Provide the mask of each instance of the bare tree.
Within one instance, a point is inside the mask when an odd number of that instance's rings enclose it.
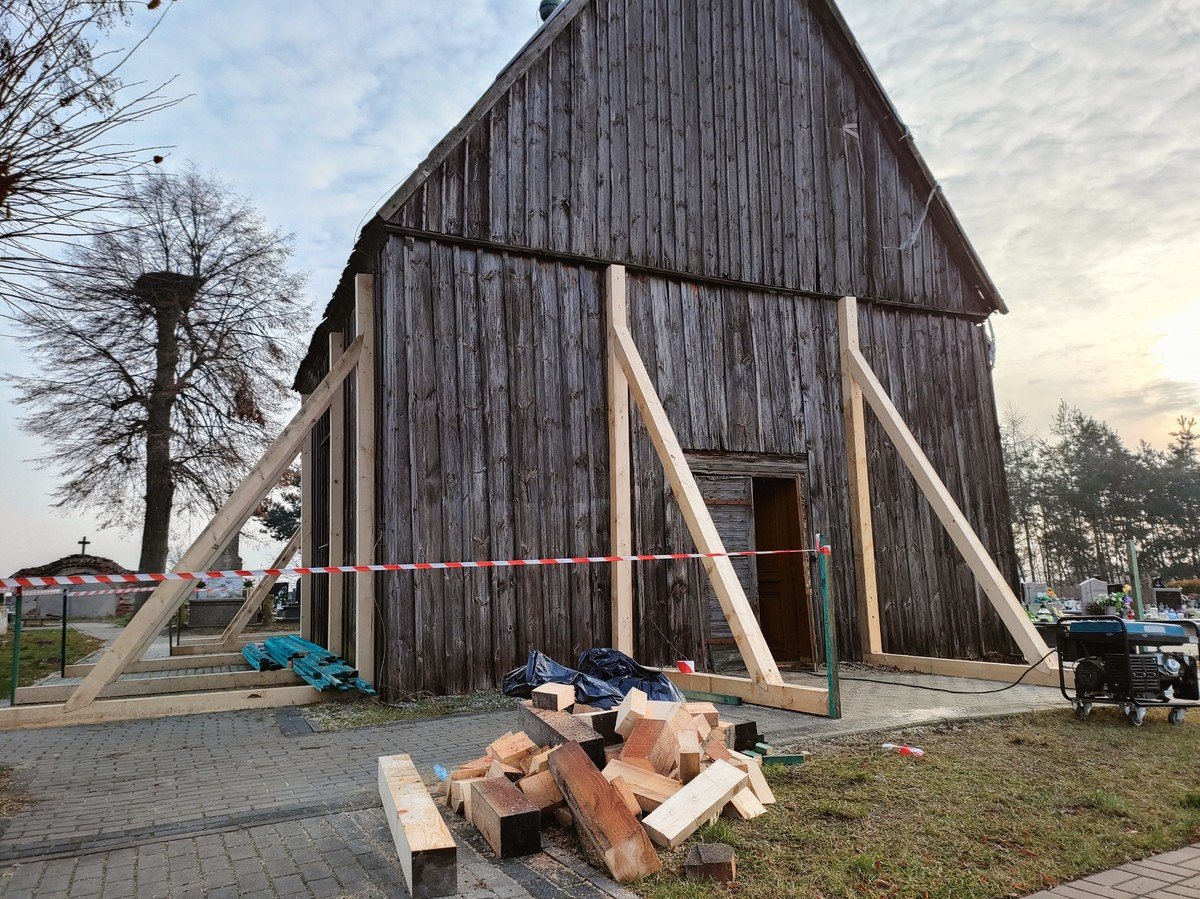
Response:
[[[289,270],[293,237],[268,228],[259,213],[245,200],[231,195],[222,183],[190,169],[177,176],[158,174],[128,184],[120,229],[98,235],[69,253],[70,266],[43,281],[49,302],[21,309],[16,316],[42,377],[15,378],[20,402],[32,410],[21,425],[49,448],[39,461],[64,473],[58,505],[96,508],[106,524],[142,525],[141,570],[160,571],[166,562],[172,512],[210,511],[219,505],[276,430],[277,414],[289,398],[286,376],[298,353],[298,336],[308,325],[301,299],[305,278]]]
[[[134,51],[100,50],[98,39],[126,20],[132,5],[124,0],[0,0],[0,297],[13,306],[41,300],[32,287],[38,274],[60,261],[62,247],[106,222],[106,211],[121,200],[126,176],[163,158],[154,151],[118,143],[113,132],[175,102],[161,97],[161,87],[123,84],[117,73]]]

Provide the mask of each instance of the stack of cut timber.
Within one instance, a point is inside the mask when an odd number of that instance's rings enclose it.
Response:
[[[661,866],[653,844],[673,849],[719,815],[742,821],[764,814],[775,799],[762,772],[761,755],[736,751],[736,744],[762,745],[755,725],[724,723],[711,702],[652,702],[639,690],[632,690],[617,709],[605,712],[574,703],[574,688],[546,684],[518,708],[518,730],[502,735],[485,748],[483,756],[452,771],[445,785],[445,800],[450,809],[475,824],[498,857],[510,857],[539,851],[542,824],[554,822],[575,828],[588,861],[622,883],[653,873]]]

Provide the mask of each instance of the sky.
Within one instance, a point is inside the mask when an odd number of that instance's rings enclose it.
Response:
[[[1111,423],[1128,443],[1164,445],[1177,415],[1200,415],[1200,161],[1200,5],[1192,0],[955,0],[843,0],[839,5],[1012,311],[993,319],[998,340],[996,395],[1042,433],[1061,400]],[[538,26],[537,0],[359,0],[177,0],[126,70],[126,80],[158,83],[174,76],[169,92],[187,99],[123,135],[132,143],[169,146],[168,169],[192,161],[256,202],[270,223],[295,231],[297,267],[308,272],[313,319],[329,298],[360,226],[464,114]],[[43,563],[78,550],[76,541],[87,535],[91,551],[133,566],[140,535],[101,529],[90,515],[51,509],[55,473],[37,469],[38,438],[18,430],[11,388],[0,386],[0,572]],[[0,336],[0,372],[29,373],[18,342]],[[265,564],[274,547],[252,541],[242,547],[247,564]],[[127,44],[156,19],[139,8],[130,31],[114,38]],[[181,522],[180,540],[204,523]]]

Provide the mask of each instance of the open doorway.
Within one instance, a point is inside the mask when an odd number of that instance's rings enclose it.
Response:
[[[776,660],[780,665],[812,665],[815,658],[815,630],[812,625],[812,606],[806,555],[758,556],[757,561],[758,608],[763,633]],[[754,533],[756,548],[760,550],[778,550],[804,548],[807,544],[803,502],[798,477],[753,477]]]

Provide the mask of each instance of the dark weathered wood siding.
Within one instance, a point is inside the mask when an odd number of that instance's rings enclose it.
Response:
[[[830,26],[824,0],[569,1],[580,6],[544,52],[514,62],[510,87],[466,123],[388,221],[372,224],[351,265],[377,274],[378,562],[599,554],[609,546],[603,274],[611,260],[629,264],[630,325],[684,448],[779,461],[804,472],[809,533],[822,533],[834,547],[833,586],[843,656],[859,656],[837,341],[837,294],[859,295],[863,350],[1003,571],[1016,579],[995,409],[981,321],[995,306],[939,203],[908,245],[930,194],[869,82],[851,65],[847,39]],[[378,680],[385,690],[459,691],[495,685],[535,647],[562,661],[609,640],[609,569],[581,566],[379,576]],[[1010,640],[871,416],[868,444],[885,644],[890,652],[975,657],[1011,652]],[[637,655],[647,664],[702,657],[705,612],[697,596],[694,564],[635,566]],[[634,416],[634,551],[660,552],[692,549],[644,427]],[[350,301],[340,294],[298,382],[312,384],[322,372],[324,330],[350,329]],[[353,415],[349,415],[345,450],[353,466]],[[353,548],[353,509],[346,509],[346,546]],[[347,584],[347,635],[352,633],[353,588]]]

